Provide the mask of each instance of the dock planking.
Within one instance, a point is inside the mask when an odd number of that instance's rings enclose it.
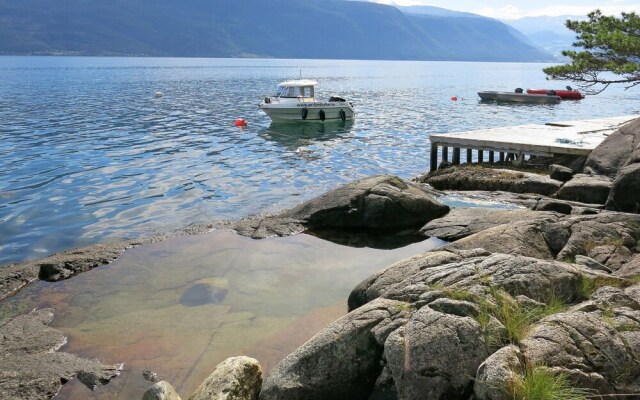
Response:
[[[477,152],[477,162],[485,162],[485,151],[488,155],[488,161],[492,163],[496,160],[495,154],[499,153],[497,159],[502,162],[509,158],[516,158],[521,161],[526,156],[537,156],[550,157],[557,154],[578,155],[587,155],[611,133],[620,126],[639,116],[620,116],[614,117],[584,120],[552,122],[541,125],[523,125],[444,134],[434,134],[430,135],[431,147],[431,171],[437,170],[438,164],[438,149],[441,148],[441,160],[455,165],[461,163],[461,149],[466,149],[466,161],[471,163],[473,150]],[[450,148],[452,149],[450,158]]]

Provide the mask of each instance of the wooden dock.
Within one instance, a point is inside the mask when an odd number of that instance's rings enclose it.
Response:
[[[431,171],[438,169],[438,149],[440,148],[441,160],[455,165],[461,163],[461,150],[466,149],[466,162],[488,162],[493,163],[497,161],[503,162],[510,159],[521,162],[527,156],[539,156],[550,157],[557,154],[580,155],[587,155],[605,139],[607,135],[611,133],[621,125],[640,116],[633,115],[587,120],[554,122],[543,125],[526,125],[444,134],[434,134],[430,136],[431,146]],[[488,160],[485,160],[484,152],[488,152]],[[473,158],[473,151],[477,151],[477,157]]]

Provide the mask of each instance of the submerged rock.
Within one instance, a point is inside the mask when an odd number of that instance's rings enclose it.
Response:
[[[189,306],[198,306],[208,304],[218,304],[224,301],[228,291],[228,283],[227,279],[221,278],[210,278],[197,281],[187,289],[183,293],[179,301],[181,304]]]

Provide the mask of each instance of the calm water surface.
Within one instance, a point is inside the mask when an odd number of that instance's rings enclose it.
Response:
[[[151,369],[173,384],[185,400],[224,358],[245,354],[257,358],[266,371],[326,325],[346,313],[345,299],[356,284],[374,272],[396,261],[440,246],[442,242],[434,238],[394,250],[345,247],[304,234],[291,237],[254,240],[223,230],[201,235],[177,238],[128,251],[114,263],[82,274],[70,280],[55,283],[35,282],[0,305],[0,318],[21,313],[34,308],[53,307],[57,315],[52,324],[69,335],[69,342],[60,350],[99,359],[108,364],[125,362],[123,374],[93,393],[76,379],[65,385],[55,400],[139,400],[151,383],[143,379],[142,371]],[[199,289],[206,286],[211,289],[205,297]]]
[[[511,106],[479,103],[477,90],[512,90],[516,87],[563,87],[565,83],[546,82],[540,64],[291,60],[108,58],[38,57],[0,57],[0,264],[41,257],[52,252],[100,241],[168,231],[191,224],[282,209],[345,182],[377,173],[392,173],[408,179],[426,170],[429,163],[429,134],[528,123],[631,114],[639,112],[640,94],[613,87],[597,97],[555,105]],[[340,94],[354,102],[357,120],[349,125],[270,125],[270,120],[256,108],[262,95],[271,93],[279,81],[298,77],[301,70],[304,77],[320,80],[319,97]],[[237,117],[248,119],[248,129],[240,130],[232,125]],[[164,93],[163,98],[154,98],[156,90]]]

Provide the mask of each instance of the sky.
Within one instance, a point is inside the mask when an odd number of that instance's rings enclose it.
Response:
[[[629,12],[631,11],[640,12],[640,0],[537,0],[484,0],[480,1],[474,0],[369,0],[385,4],[394,4],[402,6],[409,5],[429,5],[457,11],[469,12],[499,19],[515,19],[530,16],[553,16],[570,15],[575,16],[584,15],[597,8],[601,9],[605,14],[613,14],[618,15],[623,11]]]

